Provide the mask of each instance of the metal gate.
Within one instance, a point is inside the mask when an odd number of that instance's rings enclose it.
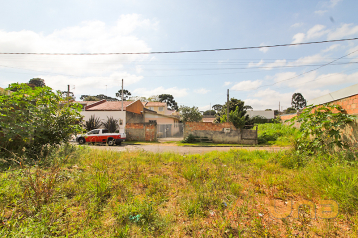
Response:
[[[161,138],[176,137],[183,137],[184,128],[183,123],[177,123],[173,124],[157,124],[157,138]]]

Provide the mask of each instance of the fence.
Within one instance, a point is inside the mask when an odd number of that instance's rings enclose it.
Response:
[[[157,138],[158,138],[177,137],[179,138],[184,136],[184,127],[183,123],[175,123],[173,124],[157,124]]]

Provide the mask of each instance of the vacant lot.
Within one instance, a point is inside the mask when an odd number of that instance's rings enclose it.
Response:
[[[358,181],[357,165],[340,156],[330,157],[301,158],[289,151],[280,151],[276,152],[261,150],[250,151],[241,149],[233,149],[221,152],[214,151],[204,154],[183,155],[169,152],[159,154],[140,150],[130,151],[95,150],[84,147],[63,147],[46,159],[38,161],[37,166],[20,166],[3,169],[0,175],[0,236],[19,237],[72,236],[83,237],[266,237],[296,236],[301,237],[355,237],[357,233],[358,217],[357,213]],[[321,207],[328,204],[321,200],[332,200],[327,211]],[[311,210],[305,204],[315,204],[315,210]],[[339,203],[339,210],[334,206]]]

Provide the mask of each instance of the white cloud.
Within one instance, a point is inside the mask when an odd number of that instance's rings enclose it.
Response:
[[[338,39],[353,35],[358,33],[358,26],[354,26],[353,24],[343,24],[342,26],[334,31],[331,31],[328,35],[328,39],[330,40],[334,39]]]
[[[315,25],[315,26],[308,30],[306,37],[307,40],[321,37],[323,35],[328,33],[327,29],[325,32],[323,29],[327,28],[323,25]]]
[[[296,23],[292,25],[291,24],[290,28],[295,28],[300,27],[304,24],[302,23]]]
[[[274,78],[274,82],[279,83],[281,82],[297,76],[298,75],[294,72],[286,72],[282,73],[279,73],[275,74]]]
[[[261,80],[257,80],[255,81],[243,81],[236,84],[230,89],[232,90],[243,91],[252,90],[258,87],[262,84],[262,82]]]
[[[332,45],[327,48],[321,51],[325,53],[333,50],[340,46],[340,44],[336,44]]]
[[[328,6],[332,8],[336,6],[334,5],[336,5],[341,1],[343,0],[330,0],[330,5]]]
[[[264,48],[260,48],[259,51],[266,53],[269,49],[270,48],[265,47]],[[260,46],[264,46],[268,44],[262,43],[261,42]]]
[[[248,65],[249,69],[251,67],[256,67],[262,65],[264,62],[264,60],[260,60],[260,62],[256,63],[250,62]]]
[[[322,16],[327,12],[329,11],[326,10],[318,10],[314,12],[316,14]]]
[[[206,89],[202,88],[200,89],[194,90],[195,93],[201,94],[205,94],[211,91]]]
[[[188,95],[187,89],[185,88],[180,89],[176,87],[169,88],[165,88],[161,86],[162,87],[160,87],[153,89],[150,90],[146,88],[138,88],[134,90],[133,91],[132,95],[148,97],[154,95],[159,95],[165,93],[173,95],[176,98],[184,97],[184,96]]]
[[[269,70],[273,68],[274,67],[285,66],[287,62],[285,59],[283,60],[275,60],[275,62],[266,64],[265,66],[267,70]]]
[[[298,33],[293,36],[294,41],[293,39],[292,44],[301,43],[302,43],[305,37],[305,34],[303,33]]]
[[[140,15],[136,14],[121,15],[115,25],[107,25],[103,22],[99,21],[87,21],[83,22],[78,25],[56,30],[49,34],[39,33],[26,30],[11,32],[0,30],[0,52],[18,52],[71,53],[132,52],[146,52],[151,50],[147,43],[135,35],[135,31],[140,30],[151,31],[155,31],[158,23],[147,19],[143,19]],[[143,72],[140,66],[136,67],[136,63],[150,57],[141,55],[108,55],[102,56],[98,55],[94,56],[56,56],[34,55],[13,55],[8,57],[0,59],[0,65],[34,71],[43,76],[47,84],[56,89],[63,88],[63,84],[76,81],[76,88],[85,87],[88,83],[92,85],[105,84],[111,87],[116,81],[112,78],[123,77],[129,82],[137,82],[143,77],[133,74],[139,74]],[[53,76],[54,73],[61,76]],[[65,77],[69,75],[74,77]],[[54,80],[59,78],[63,80]]]
[[[231,82],[226,82],[225,81],[224,86],[227,86],[233,83]]]

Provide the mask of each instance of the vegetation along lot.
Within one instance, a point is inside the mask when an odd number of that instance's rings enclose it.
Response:
[[[48,105],[57,98],[48,88],[40,88],[25,94],[36,99],[38,94],[45,95],[41,100],[22,100],[24,90],[15,84],[13,94],[2,96],[2,131],[0,155],[0,237],[7,237],[238,237],[356,237],[358,232],[358,169],[356,144],[344,140],[340,132],[356,118],[344,113],[339,106],[326,105],[315,109],[308,107],[302,111],[299,117],[294,119],[301,126],[297,129],[277,123],[259,125],[259,140],[261,144],[290,147],[281,151],[248,150],[237,148],[222,152],[214,151],[204,154],[153,153],[140,150],[126,151],[99,150],[89,146],[79,146],[66,143],[73,132],[81,129],[76,122],[78,107],[70,108],[69,104],[59,108],[56,102],[44,109],[41,105]],[[54,134],[61,133],[60,139],[49,141]],[[25,115],[17,116],[18,112],[12,109],[11,105]],[[28,131],[36,132],[27,138]],[[13,97],[15,102],[6,98]],[[26,125],[29,131],[23,130]]]

